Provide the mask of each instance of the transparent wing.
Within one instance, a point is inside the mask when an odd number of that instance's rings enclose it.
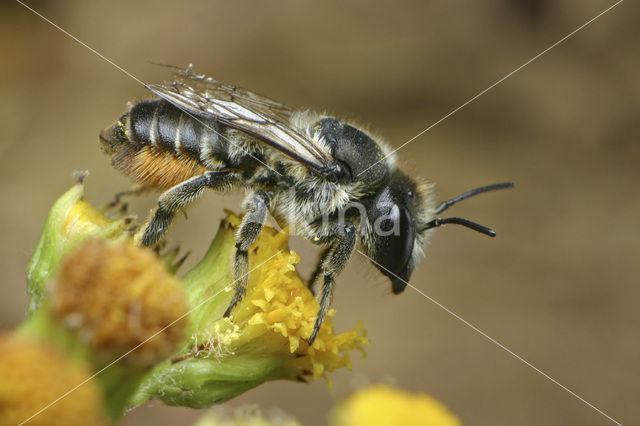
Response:
[[[314,141],[290,126],[293,110],[289,107],[271,99],[242,88],[225,84],[205,75],[193,74],[190,67],[186,69],[177,68],[175,80],[170,83],[147,85],[148,90],[187,112],[204,119],[217,121],[251,135],[306,165],[313,171],[324,175],[335,173],[338,167],[331,155]]]

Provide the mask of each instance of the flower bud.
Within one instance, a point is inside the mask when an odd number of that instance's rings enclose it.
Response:
[[[89,237],[93,237],[116,240],[129,238],[129,234],[126,230],[131,219],[110,220],[84,200],[84,184],[82,178],[77,183],[56,201],[50,211],[46,220],[41,234],[27,268],[27,292],[29,299],[28,312],[32,313],[40,306],[46,293],[46,288],[58,270],[62,257],[81,241]]]
[[[151,250],[134,246],[129,242],[116,243],[95,239],[89,239],[78,244],[62,261],[57,279],[51,287],[49,299],[20,326],[21,334],[52,344],[72,358],[87,362],[97,374],[97,380],[105,396],[105,410],[113,420],[120,418],[126,408],[128,400],[149,368],[175,352],[184,337],[188,309],[183,287],[167,270],[164,262]]]
[[[79,337],[95,354],[110,360],[132,351],[122,362],[143,366],[150,366],[162,360],[175,351],[179,342],[183,340],[188,309],[182,285],[166,269],[165,265],[151,250],[134,246],[130,243],[110,243],[95,239],[89,239],[79,245],[64,259],[49,302],[51,315],[66,328],[76,333]]]

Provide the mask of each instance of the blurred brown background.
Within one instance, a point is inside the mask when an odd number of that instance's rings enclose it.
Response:
[[[398,152],[405,169],[435,181],[440,200],[476,186],[506,180],[515,180],[518,188],[465,201],[450,212],[494,227],[499,234],[495,241],[457,226],[438,229],[427,256],[412,278],[413,284],[624,424],[640,421],[639,262],[640,93],[639,6],[628,0]],[[398,146],[614,3],[597,0],[546,1],[334,2],[216,2],[194,0],[177,3],[106,1],[28,2],[31,6],[145,82],[157,82],[168,75],[147,61],[197,65],[195,69],[255,90],[292,105],[322,109],[369,124]],[[0,5],[0,129],[0,195],[3,207],[0,211],[0,327],[11,328],[25,318],[25,267],[50,204],[72,184],[72,171],[89,169],[88,200],[99,205],[128,185],[99,150],[97,133],[122,114],[127,100],[148,96],[138,83],[15,2]],[[354,358],[353,372],[335,372],[331,392],[322,381],[307,385],[283,382],[266,384],[229,403],[280,407],[308,425],[324,425],[330,407],[361,385],[380,381],[435,396],[470,425],[604,425],[612,423],[411,289],[400,296],[391,296],[387,282],[356,255],[339,280],[335,301],[337,328],[344,331],[362,319],[371,339],[367,359]],[[240,197],[209,194],[175,227],[170,237],[193,249],[192,262],[202,253],[217,228],[223,207],[238,209]],[[156,402],[131,413],[124,424],[188,425],[201,413]],[[303,259],[301,270],[306,275],[317,257],[309,243],[293,242]],[[156,199],[148,196],[135,203],[135,210],[144,216]]]

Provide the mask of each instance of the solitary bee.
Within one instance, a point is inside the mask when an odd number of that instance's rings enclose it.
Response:
[[[382,141],[343,120],[307,111],[298,111],[251,91],[219,82],[210,77],[193,73],[190,68],[177,70],[174,82],[145,86],[157,97],[152,100],[130,103],[126,112],[112,125],[100,133],[102,148],[110,155],[115,168],[145,186],[163,190],[152,218],[135,237],[143,246],[153,246],[163,237],[175,214],[201,195],[205,188],[226,191],[243,188],[248,192],[243,206],[245,213],[236,235],[234,261],[235,293],[224,316],[229,316],[245,293],[248,280],[248,250],[260,233],[269,212],[281,226],[289,226],[294,233],[326,248],[309,284],[322,281],[319,310],[309,342],[313,344],[331,301],[335,278],[343,269],[357,244],[381,272],[391,280],[393,294],[402,293],[423,251],[432,229],[448,223],[462,225],[490,236],[496,236],[491,229],[463,218],[440,218],[436,216],[458,201],[480,193],[513,186],[510,182],[475,189],[435,206],[432,185],[414,180],[397,168],[394,152]]]

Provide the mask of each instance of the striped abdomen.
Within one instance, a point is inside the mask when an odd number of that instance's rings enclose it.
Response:
[[[221,127],[215,123],[208,124],[213,130],[207,129],[203,124],[162,99],[137,103],[130,108],[128,115],[129,140],[135,143],[148,144],[156,148],[172,152],[178,155],[183,155],[197,161],[201,161],[201,143],[216,145],[218,134],[212,130],[219,131],[216,127]]]
[[[139,182],[162,189],[167,189],[190,178],[201,174],[208,168],[229,167],[234,165],[228,164],[229,140],[225,135],[229,129],[221,124],[209,121],[205,123],[183,112],[164,100],[159,99],[136,103],[115,123],[100,134],[103,149],[113,157],[112,161],[115,168]]]

